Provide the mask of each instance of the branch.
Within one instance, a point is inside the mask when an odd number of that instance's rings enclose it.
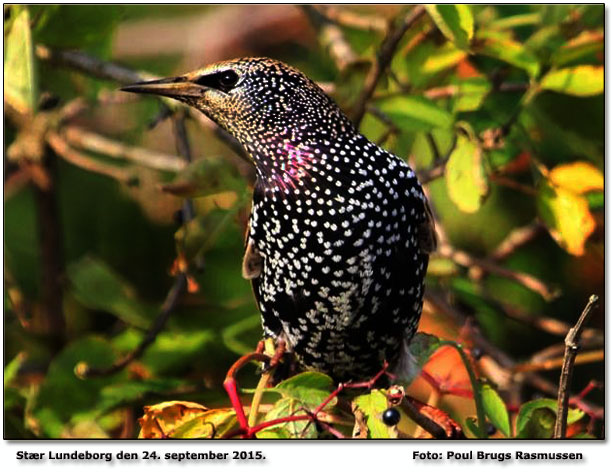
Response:
[[[441,256],[448,258],[460,265],[469,268],[476,267],[492,274],[509,279],[542,296],[545,300],[550,301],[558,296],[558,290],[552,288],[537,278],[527,273],[516,271],[506,268],[486,259],[477,258],[463,251],[454,248],[442,238],[440,238],[439,252]]]
[[[565,346],[566,346],[558,391],[558,404],[553,438],[565,438],[566,436],[569,401],[569,386],[575,360],[577,356],[582,331],[585,323],[598,303],[598,296],[592,295],[574,327],[568,333],[565,340]]]
[[[35,53],[39,59],[47,61],[53,64],[71,68],[92,76],[102,79],[114,81],[125,84],[147,80],[151,80],[157,78],[149,74],[137,72],[121,65],[101,60],[80,51],[70,51],[53,49],[43,45],[38,44],[35,49]]]
[[[513,372],[525,372],[547,370],[552,370],[563,366],[566,359],[566,354],[564,358],[560,357],[551,359],[548,359],[538,362],[531,361],[516,365]],[[578,354],[574,360],[575,365],[602,361],[604,358],[604,350],[596,350]]]
[[[358,126],[363,118],[366,108],[368,102],[372,96],[380,79],[390,64],[394,54],[403,36],[425,13],[425,8],[421,5],[413,8],[397,27],[390,27],[377,53],[377,56],[370,69],[366,77],[362,91],[358,98],[352,114],[354,123]]]
[[[160,77],[144,72],[138,72],[121,65],[101,60],[80,51],[66,51],[54,49],[40,44],[36,46],[36,54],[39,59],[44,60],[56,65],[73,69],[81,72],[87,75],[124,84],[132,83],[147,80],[152,80]],[[236,141],[236,140],[222,130],[197,110],[189,108],[189,114],[198,122],[206,128],[214,128],[218,138],[225,142],[234,151],[242,158],[248,160],[244,151]],[[187,108],[177,103],[176,107]]]
[[[155,320],[144,338],[136,349],[108,368],[100,369],[90,367],[84,363],[79,364],[75,370],[78,375],[83,377],[104,376],[119,372],[134,360],[140,358],[148,346],[154,342],[157,336],[161,332],[170,316],[175,309],[188,287],[188,273],[183,269],[178,271],[173,285],[168,293],[160,313]],[[184,113],[173,115],[173,120],[177,151],[187,162],[191,162],[191,151],[184,123],[185,119]],[[182,210],[182,220],[184,224],[194,218],[194,208],[191,200],[186,198]]]
[[[518,249],[531,241],[543,231],[543,226],[535,221],[534,223],[512,230],[507,236],[490,255],[491,259],[498,261],[505,259]]]
[[[346,9],[342,9],[327,5],[319,5],[311,8],[316,9],[319,14],[323,16],[328,20],[342,26],[370,31],[385,32],[387,27],[386,21],[380,17],[372,15],[362,15]]]
[[[320,10],[311,5],[302,5],[301,7],[311,22],[319,32],[319,36],[322,47],[327,51],[340,71],[342,71],[352,64],[357,62],[359,58],[347,41],[341,28],[327,17],[322,14]]]
[[[136,182],[136,177],[122,168],[102,163],[95,159],[79,152],[71,148],[65,140],[61,136],[54,132],[50,131],[47,135],[47,142],[56,154],[72,164],[85,170],[110,177],[122,183],[129,185]]]
[[[55,348],[61,348],[66,335],[66,325],[63,307],[63,298],[64,259],[62,237],[62,230],[58,202],[56,176],[56,158],[50,152],[46,152],[42,164],[32,164],[47,176],[47,186],[33,185],[36,205],[36,214],[38,230],[38,242],[40,246],[41,268],[41,296],[47,329],[51,336]]]
[[[105,155],[110,157],[129,160],[141,165],[162,171],[177,172],[185,168],[186,163],[177,157],[134,146],[129,146],[100,135],[75,126],[66,126],[64,131],[67,141],[73,145],[86,149],[89,151]]]

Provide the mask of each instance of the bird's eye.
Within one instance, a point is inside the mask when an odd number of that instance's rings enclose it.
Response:
[[[223,91],[224,92],[229,92],[238,82],[239,76],[234,70],[228,70],[206,75],[204,75],[196,79],[194,82],[200,85],[211,88]]]
[[[228,70],[219,74],[218,82],[222,89],[228,90],[236,85],[238,81],[239,77],[237,73],[232,70]]]

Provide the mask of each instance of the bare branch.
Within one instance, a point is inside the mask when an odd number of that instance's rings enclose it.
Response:
[[[341,28],[330,20],[315,7],[311,5],[301,5],[302,9],[319,32],[319,36],[321,44],[327,51],[339,70],[344,70],[350,65],[358,61],[359,58],[353,50],[351,46],[347,41]]]
[[[558,296],[558,290],[552,288],[537,278],[527,273],[516,271],[506,268],[486,259],[481,259],[473,256],[464,251],[460,250],[454,248],[441,237],[441,243],[439,246],[439,252],[441,256],[448,258],[460,265],[469,268],[476,267],[492,274],[509,279],[541,295],[545,300],[550,301]]]
[[[385,32],[387,27],[386,21],[379,16],[359,14],[343,8],[339,8],[327,5],[319,5],[314,7],[318,12],[330,21],[342,26],[358,29],[373,31]]]
[[[544,360],[540,362],[529,361],[525,363],[519,364],[514,367],[514,372],[527,372],[556,369],[563,366],[566,357],[556,357],[558,358]],[[597,362],[604,360],[604,350],[596,350],[578,354],[574,362],[575,365]]]
[[[566,438],[566,433],[570,391],[569,386],[575,361],[578,353],[580,340],[582,331],[587,320],[598,303],[598,296],[592,295],[574,327],[568,333],[565,340],[565,351],[563,364],[558,389],[558,400],[556,420],[554,431],[554,438]]]
[[[530,242],[543,231],[543,226],[539,223],[535,222],[513,230],[507,236],[490,255],[491,259],[498,261],[505,259],[519,248]]]
[[[68,126],[64,128],[65,137],[70,144],[86,149],[91,152],[103,154],[110,157],[129,160],[141,165],[163,171],[177,172],[185,168],[186,165],[184,161],[177,157],[161,153],[138,147],[130,146],[124,144],[110,139],[96,133],[91,132],[75,126]]]
[[[111,80],[125,84],[157,78],[149,74],[136,72],[129,68],[110,62],[104,61],[79,51],[70,51],[53,49],[39,44],[40,45],[36,45],[35,52],[39,59],[48,61],[54,64],[71,68],[101,79]]]
[[[362,91],[358,98],[352,114],[353,120],[356,125],[359,125],[364,115],[366,108],[368,102],[372,96],[380,79],[390,64],[398,46],[403,36],[425,13],[425,8],[421,5],[413,8],[409,14],[404,18],[399,25],[390,27],[378,51],[376,59],[373,63],[366,77]]]
[[[66,141],[58,134],[50,131],[47,135],[47,141],[54,152],[67,161],[76,166],[92,172],[107,176],[126,184],[130,184],[135,182],[135,176],[130,172],[118,167],[102,163],[91,157],[77,151],[70,147]]]

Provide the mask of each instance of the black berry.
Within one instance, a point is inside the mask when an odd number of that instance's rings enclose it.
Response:
[[[400,420],[400,414],[396,408],[388,408],[388,409],[384,411],[382,415],[382,422],[388,426],[394,426],[398,424]]]

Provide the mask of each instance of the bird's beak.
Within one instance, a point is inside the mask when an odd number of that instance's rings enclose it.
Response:
[[[175,77],[162,79],[136,83],[122,87],[120,90],[128,92],[151,94],[163,96],[178,99],[185,97],[201,97],[207,88],[191,81],[185,76]]]

